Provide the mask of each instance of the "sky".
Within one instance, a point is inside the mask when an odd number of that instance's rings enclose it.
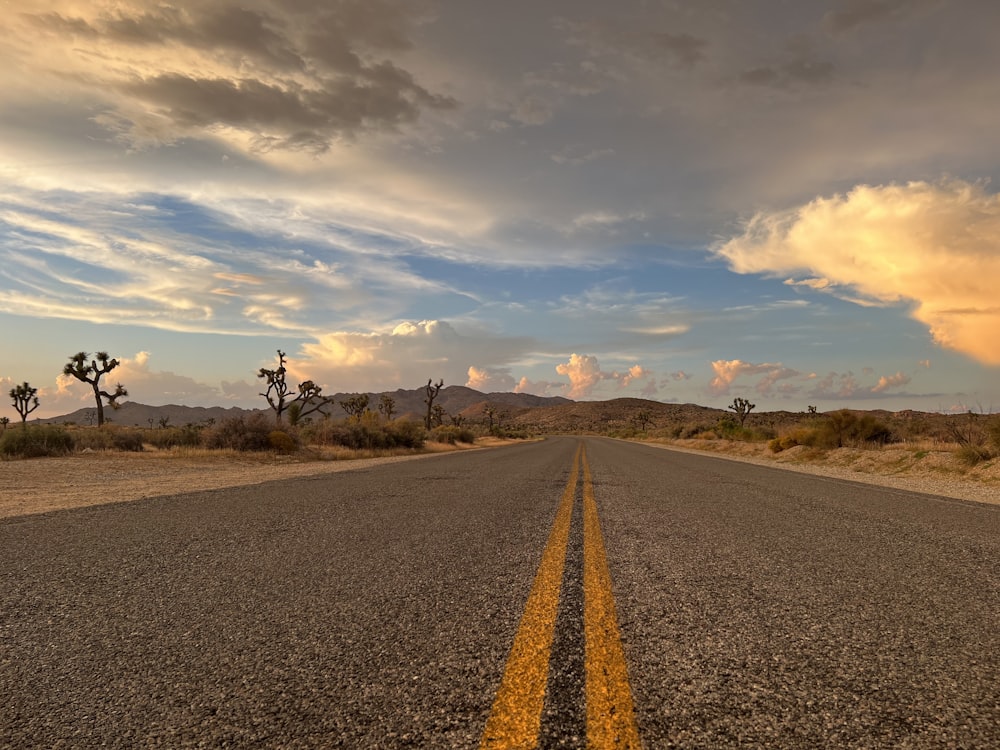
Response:
[[[122,382],[138,403],[264,407],[257,371],[286,352],[291,383],[312,379],[330,393],[420,388],[429,378],[486,391],[515,391],[585,400],[633,397],[720,407],[746,397],[761,411],[851,408],[1000,411],[1000,44],[1000,5],[990,0],[623,0],[441,1],[429,0],[0,0],[0,387],[31,382],[42,404],[32,417],[60,415],[94,403],[89,388],[60,373],[73,353],[104,351],[121,361],[107,383]]]

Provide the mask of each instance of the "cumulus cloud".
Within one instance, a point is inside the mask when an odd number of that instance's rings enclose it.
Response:
[[[603,374],[598,361],[596,357],[589,355],[580,355],[573,353],[568,362],[557,365],[555,369],[558,374],[568,377],[570,381],[570,388],[567,394],[568,398],[579,399],[589,395],[602,378]]]
[[[768,394],[778,380],[796,376],[798,372],[786,367],[780,363],[752,363],[736,359],[732,360],[715,360],[711,364],[715,377],[709,382],[708,391],[715,396],[728,394],[733,383],[740,377],[750,375],[763,374],[764,378],[759,381],[756,387],[757,391],[763,394]]]
[[[863,304],[907,304],[913,317],[926,325],[936,343],[988,364],[1000,365],[1000,308],[996,296],[996,279],[1000,277],[1000,196],[987,193],[983,185],[953,180],[939,183],[913,182],[904,185],[858,186],[847,194],[817,199],[799,208],[775,213],[759,213],[748,222],[743,233],[716,248],[734,272],[802,276],[796,283],[811,286]]]
[[[632,366],[623,373],[617,371],[607,372],[601,369],[597,357],[590,355],[580,355],[573,352],[568,362],[556,365],[556,372],[569,378],[570,382],[567,397],[575,399],[584,398],[591,395],[597,385],[604,380],[612,380],[617,382],[620,388],[624,388],[634,381],[645,379],[651,376],[652,372],[638,364]]]
[[[515,380],[508,369],[504,369],[491,371],[473,366],[469,366],[468,371],[468,379],[465,386],[485,393],[496,392],[511,392],[516,386]]]
[[[895,375],[887,376],[881,376],[876,385],[870,389],[872,393],[881,393],[889,389],[896,388],[911,382],[911,378],[898,371]]]
[[[329,390],[346,391],[370,391],[417,387],[428,378],[443,378],[447,384],[467,383],[474,373],[504,373],[506,364],[522,356],[534,343],[527,338],[490,336],[479,332],[467,333],[459,331],[446,321],[426,320],[422,321],[403,321],[390,330],[369,332],[337,332],[320,335],[315,341],[304,344],[298,357],[290,359],[288,368],[298,380],[312,379]]]

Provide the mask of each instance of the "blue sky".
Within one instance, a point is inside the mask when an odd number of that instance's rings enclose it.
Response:
[[[59,374],[71,353],[104,349],[123,363],[114,374],[140,403],[262,406],[256,372],[285,350],[295,379],[314,379],[330,393],[414,388],[431,378],[488,391],[519,391],[584,399],[632,396],[724,407],[739,395],[766,409],[841,408],[952,410],[1000,408],[1000,313],[994,289],[1000,274],[1000,92],[999,7],[971,0],[890,0],[639,2],[232,1],[196,2],[37,0],[0,18],[0,385],[28,382],[40,389],[42,417],[89,405],[90,394]]]

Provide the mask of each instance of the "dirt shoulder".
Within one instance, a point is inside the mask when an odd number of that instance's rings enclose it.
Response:
[[[276,457],[217,457],[207,456],[187,457],[172,455],[168,452],[144,453],[95,452],[64,457],[0,461],[0,518],[39,513],[68,508],[129,501],[150,497],[255,484],[269,481],[358,469],[377,464],[420,459],[432,454],[330,461],[306,461]]]
[[[843,448],[823,451],[799,446],[774,454],[762,443],[750,443],[722,440],[676,440],[668,443],[647,441],[643,444],[666,449],[702,454],[816,475],[978,502],[1000,505],[1000,460],[985,462],[971,469],[962,465],[951,451],[893,446],[877,449],[861,449]]]

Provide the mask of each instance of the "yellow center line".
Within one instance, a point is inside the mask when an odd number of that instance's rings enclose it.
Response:
[[[578,477],[582,443],[575,455],[571,472],[520,623],[504,674],[481,740],[480,749],[535,748],[538,742],[560,591],[566,556],[572,510]]]
[[[641,748],[615,609],[610,576],[595,498],[590,468],[584,451],[582,457],[583,479],[584,555],[584,613],[587,735],[587,747],[596,749],[621,748]]]

